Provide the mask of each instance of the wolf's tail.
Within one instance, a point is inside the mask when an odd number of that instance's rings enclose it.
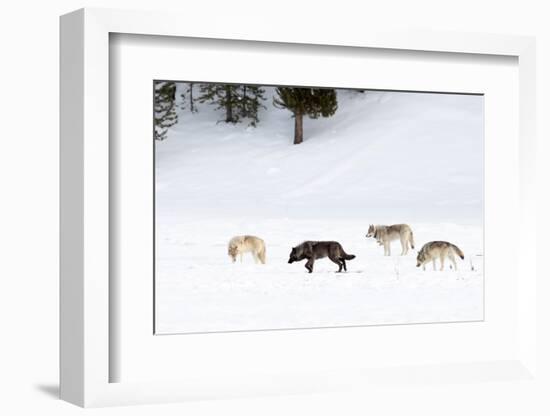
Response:
[[[258,253],[258,256],[262,264],[265,264],[266,262],[266,251],[265,244],[264,247],[263,245]]]
[[[451,245],[458,256],[459,256],[463,261],[465,257],[464,254],[456,245],[452,244]]]
[[[410,233],[410,241],[411,249],[415,250],[415,244],[412,230]]]
[[[344,251],[342,258],[346,260],[351,260],[355,258],[357,256],[350,254],[346,254]]]

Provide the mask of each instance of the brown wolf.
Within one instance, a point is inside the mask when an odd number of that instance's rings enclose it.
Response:
[[[422,266],[424,271],[427,262],[432,261],[433,269],[436,270],[436,259],[439,258],[441,265],[440,270],[444,270],[444,261],[447,256],[450,259],[454,266],[455,270],[457,270],[457,265],[455,259],[455,255],[458,255],[464,261],[464,253],[454,244],[444,241],[433,241],[427,243],[422,247],[417,256],[417,267]]]
[[[292,248],[288,262],[290,264],[297,261],[307,259],[305,266],[309,273],[312,273],[315,260],[327,257],[339,266],[338,272],[342,272],[342,268],[347,271],[345,260],[351,260],[355,258],[355,255],[347,254],[342,247],[341,244],[335,241],[306,241],[301,244]]]
[[[228,244],[228,254],[234,263],[238,254],[242,263],[242,259],[243,253],[251,252],[256,264],[259,260],[264,265],[266,261],[266,250],[264,241],[260,238],[248,235],[241,236],[236,236],[231,239]]]
[[[413,233],[409,225],[405,224],[397,224],[388,226],[382,225],[373,225],[371,224],[366,235],[367,238],[371,237],[375,238],[380,245],[384,246],[384,255],[388,256],[391,255],[391,241],[399,239],[401,243],[402,250],[401,255],[406,255],[409,249],[409,247],[414,250],[414,242]]]

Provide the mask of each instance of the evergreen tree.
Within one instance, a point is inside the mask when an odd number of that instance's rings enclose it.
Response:
[[[190,82],[186,84],[185,94],[187,94],[189,106],[191,113],[195,113],[199,111],[198,110],[196,103],[197,98],[195,96],[195,84],[194,82]]]
[[[176,86],[176,95],[179,91],[179,101],[180,102],[176,101],[176,107],[183,111],[186,107],[187,95],[187,83],[177,83]]]
[[[177,115],[175,109],[176,85],[174,82],[159,81],[155,81],[154,86],[154,138],[157,140],[163,140],[166,138],[167,130],[172,126],[177,123]]]
[[[225,111],[225,122],[230,123],[237,123],[244,119],[250,119],[250,125],[255,126],[259,121],[258,112],[261,107],[266,108],[262,103],[265,99],[265,90],[258,86],[244,85],[216,84],[203,84],[200,88],[200,94],[198,101],[202,103],[206,102],[212,104],[217,105],[216,109]]]
[[[217,105],[216,109],[222,109],[225,113],[225,123],[236,123],[240,121],[240,114],[239,110],[240,100],[240,86],[227,84],[203,84],[200,88],[200,95],[198,99],[199,102],[203,103],[207,102],[211,104]]]
[[[277,97],[274,97],[273,102],[274,106],[278,108],[285,108],[292,112],[295,119],[295,125],[294,144],[299,144],[303,142],[303,117],[308,116],[311,118],[318,118],[319,116],[328,117],[333,115],[337,109],[337,95],[335,89],[305,88],[294,88],[280,87],[276,89]]]
[[[241,98],[239,108],[241,116],[250,119],[250,125],[254,127],[259,121],[258,112],[261,107],[266,108],[262,103],[265,99],[264,94],[265,90],[258,86],[243,85],[241,89]]]
[[[190,112],[194,113],[198,112],[197,102],[198,100],[195,93],[197,84],[193,82],[183,82],[178,84],[178,90],[180,93],[179,97],[180,97],[179,103],[177,106],[182,110],[189,108]]]

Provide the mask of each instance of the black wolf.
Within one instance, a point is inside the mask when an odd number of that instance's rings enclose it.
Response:
[[[355,255],[347,254],[342,247],[341,244],[335,241],[306,241],[295,247],[293,247],[289,257],[288,263],[292,263],[296,261],[307,259],[305,266],[309,273],[312,273],[315,260],[327,257],[339,266],[338,272],[342,272],[342,268],[347,271],[345,260],[351,260],[355,258]]]

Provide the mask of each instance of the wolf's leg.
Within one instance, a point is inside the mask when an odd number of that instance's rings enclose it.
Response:
[[[259,261],[257,252],[253,251],[251,253],[254,260],[254,263],[257,264],[258,262]]]
[[[424,272],[426,269],[425,262],[422,266]]]
[[[240,263],[242,263],[243,259],[243,253],[241,252],[239,253],[240,259]]]
[[[308,269],[309,273],[312,273],[313,270],[314,260],[313,258],[309,258],[305,265],[306,269]]]
[[[329,259],[333,262],[339,266],[339,268],[338,272],[341,272],[342,270],[342,265],[340,261],[333,255],[329,255]]]
[[[440,255],[440,260],[441,264],[440,271],[443,271],[444,270],[444,266],[445,256],[442,252]]]
[[[389,256],[391,255],[391,251],[389,242],[384,242],[384,255]]]
[[[348,272],[347,271],[347,269],[345,259],[341,258],[340,260],[342,263],[344,271]]]
[[[432,258],[433,269],[435,272],[436,268],[436,259],[434,258]]]
[[[407,254],[408,249],[408,245],[407,240],[403,237],[400,239],[402,250],[401,254],[402,256]]]
[[[457,271],[458,271],[457,266],[456,259],[455,261],[455,256],[451,253],[450,252],[449,257],[451,261],[454,266],[454,270]]]

